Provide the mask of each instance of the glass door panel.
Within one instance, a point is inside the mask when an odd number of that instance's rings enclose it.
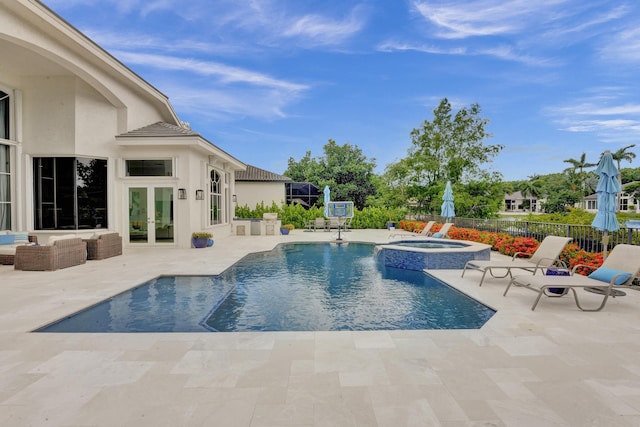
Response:
[[[142,244],[149,243],[149,224],[147,187],[139,187],[137,188],[129,188],[129,243]]]
[[[155,209],[155,241],[158,243],[174,243],[173,210],[173,188],[167,187],[156,187],[154,190],[154,195],[155,199],[154,203]]]
[[[134,244],[149,244],[147,245],[159,244],[174,243],[173,203],[174,189],[170,187],[129,187],[129,243]]]

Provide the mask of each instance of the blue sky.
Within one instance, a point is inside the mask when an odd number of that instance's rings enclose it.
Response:
[[[601,152],[636,143],[635,152],[640,156],[640,3],[636,0],[460,0],[456,1],[426,0],[250,0],[45,0],[44,3],[168,96],[179,117],[213,143],[244,162],[279,174],[285,171],[289,157],[299,160],[308,151],[319,157],[328,139],[359,146],[367,157],[376,159],[379,174],[388,163],[407,156],[411,130],[420,126],[445,96],[457,108],[478,103],[493,135],[486,143],[505,145],[489,169],[501,172],[506,180],[525,179],[530,175],[560,172],[570,165],[562,161],[586,153],[588,161],[596,162]],[[640,167],[640,158],[622,167]]]

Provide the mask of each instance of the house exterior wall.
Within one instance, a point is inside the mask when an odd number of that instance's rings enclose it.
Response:
[[[243,168],[243,164],[195,134],[173,140],[164,136],[145,138],[119,138],[122,134],[160,122],[180,127],[180,123],[166,97],[75,30],[41,4],[32,0],[14,0],[0,3],[0,57],[13,59],[0,65],[0,90],[11,95],[11,134],[8,140],[0,140],[0,144],[10,147],[11,183],[11,229],[34,232],[34,157],[83,157],[107,160],[107,194],[108,228],[120,232],[127,246],[129,233],[128,190],[133,186],[160,186],[173,188],[173,218],[175,230],[175,241],[171,247],[191,247],[191,232],[207,230],[219,235],[231,233],[232,204],[230,195],[235,193],[233,171]],[[127,177],[124,167],[127,159],[159,159],[173,159],[174,172],[172,177]],[[224,190],[225,222],[211,226],[209,219],[209,173],[214,168],[228,178]],[[46,243],[47,236],[70,232],[57,230],[36,230]],[[187,190],[187,199],[178,201],[177,195],[179,187]],[[205,200],[195,200],[195,189],[203,189]],[[76,230],[77,234],[92,234],[94,230]]]
[[[248,206],[250,209],[254,209],[258,204],[262,203],[266,206],[271,206],[273,202],[280,207],[286,200],[285,184],[282,182],[261,182],[237,181],[236,186],[237,206],[240,207]]]

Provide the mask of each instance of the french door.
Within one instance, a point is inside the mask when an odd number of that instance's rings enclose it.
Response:
[[[129,243],[136,245],[174,244],[175,240],[174,231],[174,189],[170,187],[148,186],[137,186],[128,188],[129,235]]]

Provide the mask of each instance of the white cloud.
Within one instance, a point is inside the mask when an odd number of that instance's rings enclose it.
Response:
[[[501,45],[490,47],[482,47],[478,48],[466,46],[440,47],[429,44],[416,44],[388,41],[378,45],[378,50],[383,52],[404,51],[414,51],[432,54],[443,55],[468,56],[485,56],[492,57],[511,62],[516,62],[538,67],[543,67],[557,65],[557,61],[520,53],[512,47],[507,45]]]
[[[292,97],[277,91],[263,88],[257,89],[241,88],[201,87],[197,89],[179,84],[167,83],[169,84],[161,84],[163,92],[167,94],[177,113],[181,116],[198,116],[221,121],[237,120],[243,117],[257,118],[263,120],[272,120],[287,117],[285,109],[299,98]]]
[[[180,71],[185,71],[196,74],[217,77],[219,82],[228,84],[235,83],[242,83],[255,86],[267,87],[281,90],[289,92],[300,92],[308,89],[308,86],[277,79],[262,73],[252,71],[215,62],[183,58],[171,56],[115,51],[114,55],[126,63],[143,65],[163,70]]]
[[[539,0],[535,1],[525,0],[485,0],[446,2],[421,1],[414,1],[415,10],[429,22],[437,27],[436,36],[447,39],[458,39],[476,36],[487,36],[518,33],[531,25],[532,21],[544,19],[548,16],[551,9],[566,2],[565,0]]]
[[[354,9],[344,20],[338,20],[315,14],[306,15],[292,19],[284,29],[280,35],[288,38],[295,37],[300,37],[302,42],[308,45],[337,45],[342,43],[357,33],[360,32],[364,25],[364,19],[358,14],[358,9]]]
[[[592,133],[599,141],[609,143],[623,143],[640,140],[640,104],[633,102],[629,102],[629,91],[619,87],[600,87],[591,89],[589,97],[578,99],[572,103],[546,108],[545,113],[553,118],[561,130],[569,132],[584,133]]]
[[[618,32],[614,32],[612,36],[605,42],[599,50],[599,54],[606,60],[612,60],[618,62],[640,64],[640,27],[635,26],[634,28],[626,29]]]

